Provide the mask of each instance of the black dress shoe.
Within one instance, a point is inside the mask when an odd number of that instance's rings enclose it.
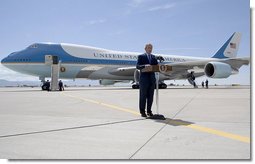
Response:
[[[148,113],[146,114],[150,117],[153,116],[153,113]]]
[[[147,116],[144,112],[143,114],[142,112],[141,117],[147,117]]]

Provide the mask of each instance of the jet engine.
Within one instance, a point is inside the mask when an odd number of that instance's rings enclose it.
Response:
[[[225,63],[219,62],[210,62],[206,64],[204,70],[206,76],[212,78],[225,78],[229,77],[232,73],[232,69],[230,65]]]
[[[136,69],[134,72],[134,81],[137,85],[139,82],[140,74],[140,70]]]
[[[133,89],[139,89],[139,84],[140,74],[140,70],[136,69],[134,72],[134,84],[132,86]]]
[[[117,82],[113,80],[101,79],[103,80],[99,80],[99,84],[102,85],[112,85],[116,83]]]

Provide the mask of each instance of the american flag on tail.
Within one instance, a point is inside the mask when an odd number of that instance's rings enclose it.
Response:
[[[230,48],[236,49],[236,43],[230,43]]]

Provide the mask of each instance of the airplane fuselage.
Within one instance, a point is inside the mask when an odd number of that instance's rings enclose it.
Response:
[[[1,63],[5,66],[17,72],[37,76],[42,80],[47,77],[51,77],[51,65],[47,64],[47,56],[57,56],[59,61],[59,78],[64,79],[86,78],[100,80],[102,85],[108,85],[113,84],[117,81],[134,80],[135,85],[139,85],[139,80],[140,72],[136,68],[138,56],[144,53],[116,51],[99,48],[94,47],[63,43],[59,44],[51,43],[35,43],[23,50],[12,53],[2,60]],[[244,65],[248,65],[250,61],[250,57],[237,58],[237,52],[240,44],[241,34],[236,31],[211,58],[205,58],[181,56],[170,55],[154,54],[156,56],[162,56],[164,60],[163,64],[171,67],[171,71],[167,72],[160,72],[159,77],[159,81],[162,82],[165,80],[178,79],[187,79],[192,85],[196,86],[194,77],[197,77],[205,75],[210,78],[227,78],[233,74],[238,73],[240,67]]]
[[[100,79],[123,80],[134,80],[133,72],[128,73],[124,75],[123,74],[117,75],[119,74],[114,73],[114,69],[122,67],[130,67],[135,66],[137,61],[138,55],[143,53],[115,51],[86,46],[70,44],[36,43],[23,50],[16,52],[12,53],[2,60],[2,64],[11,69],[18,72],[30,75],[42,77],[50,77],[51,75],[50,66],[45,64],[45,55],[53,55],[58,56],[60,63],[60,72],[59,77],[66,79],[84,78],[93,79]],[[189,57],[169,55],[153,54],[163,56],[165,60],[164,63],[177,63],[191,61],[203,60],[208,58]],[[162,80],[171,79],[171,76],[165,77],[161,76]]]

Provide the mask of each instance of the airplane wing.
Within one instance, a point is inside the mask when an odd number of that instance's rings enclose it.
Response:
[[[205,65],[210,62],[220,62],[229,64],[233,69],[238,69],[243,65],[248,65],[250,62],[250,58],[248,57],[245,57],[241,58],[232,58],[220,59],[210,58],[203,60],[192,61],[176,63],[171,63],[165,64],[172,67],[174,73],[175,70],[194,70],[196,72],[195,70],[204,69]]]
[[[245,57],[241,58],[228,58],[224,59],[210,58],[204,59],[202,60],[190,61],[175,63],[162,63],[171,67],[172,69],[171,71],[164,73],[162,73],[170,79],[182,79],[187,78],[187,74],[193,71],[195,76],[197,77],[205,75],[204,74],[205,69],[204,71],[206,65],[211,62],[224,63],[230,65],[233,70],[238,71],[239,68],[243,65],[247,65],[251,62],[249,57]],[[121,76],[133,76],[136,69],[135,65],[132,67],[112,68],[109,72],[114,75]]]
[[[215,78],[224,78],[229,76],[233,73],[231,72],[238,72],[239,68],[243,65],[248,65],[250,62],[250,58],[249,57],[245,57],[241,58],[233,58],[219,59],[211,58],[203,60],[196,61],[192,61],[177,63],[173,63],[165,64],[172,67],[172,71],[171,71],[165,74],[167,74],[173,76],[178,73],[182,75],[181,76],[180,78],[187,78],[187,74],[193,71],[196,77],[203,76],[207,70],[204,69],[209,69],[209,67],[206,68],[206,67],[210,62],[212,64],[214,68],[213,69],[214,73],[211,74],[215,74],[217,70],[217,74],[221,74],[222,71],[223,73],[224,71],[223,75],[215,76]],[[225,72],[228,68],[230,70],[229,73],[227,73]],[[222,68],[222,63],[226,63],[225,64]]]
[[[228,59],[225,61],[224,62],[230,65],[234,68],[238,69],[243,65],[248,65],[250,62],[250,57],[245,57],[241,58],[232,58]]]
[[[110,74],[118,76],[134,76],[134,71],[136,70],[136,66],[133,66],[129,67],[125,67],[111,68],[109,71]]]

